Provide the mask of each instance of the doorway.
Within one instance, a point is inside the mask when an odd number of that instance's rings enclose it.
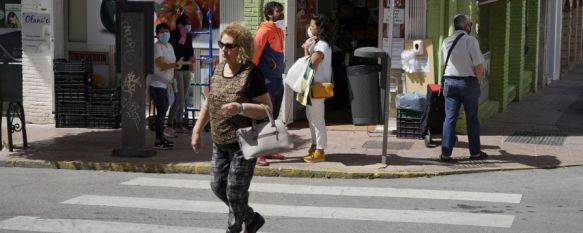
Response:
[[[356,58],[353,54],[356,47],[378,47],[379,23],[378,16],[379,0],[288,0],[286,14],[288,29],[286,41],[286,64],[288,68],[299,58],[304,56],[304,51],[301,46],[308,37],[307,32],[312,14],[317,13],[326,15],[329,19],[332,37],[330,44],[332,48],[332,65],[334,84],[334,97],[326,100],[326,119],[327,125],[352,125],[352,121],[350,105],[350,96],[348,90],[348,78],[346,72],[347,66],[365,64],[377,64],[376,60]],[[301,105],[297,104],[295,109],[294,120],[306,119]]]

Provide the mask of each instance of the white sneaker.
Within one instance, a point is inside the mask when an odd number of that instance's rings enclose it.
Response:
[[[165,128],[164,131],[164,136],[170,138],[175,138],[177,137],[175,131],[171,128]]]

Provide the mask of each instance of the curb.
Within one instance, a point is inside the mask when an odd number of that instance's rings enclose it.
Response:
[[[451,175],[492,172],[542,169],[552,169],[582,166],[583,163],[575,163],[571,164],[564,164],[541,167],[536,167],[521,165],[511,167],[497,168],[462,169],[447,171],[436,171],[432,172],[420,171],[395,171],[365,170],[360,170],[356,171],[352,170],[324,169],[317,170],[313,169],[279,168],[257,167],[254,173],[255,176],[280,177],[291,177],[341,179],[385,179],[406,178],[427,177]],[[0,167],[38,168],[53,169],[82,170],[107,171],[124,172],[149,173],[171,173],[198,174],[209,175],[211,168],[209,162],[197,163],[154,164],[150,163],[108,162],[65,161],[25,160],[14,160],[10,161],[0,161]]]

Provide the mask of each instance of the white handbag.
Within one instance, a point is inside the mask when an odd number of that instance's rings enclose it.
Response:
[[[271,114],[265,105],[262,105],[266,112],[269,119],[269,121],[259,122],[258,124],[256,120],[252,120],[252,126],[238,129],[237,134],[238,139],[241,150],[245,159],[253,159],[258,157],[275,153],[281,153],[293,149],[294,146],[285,124],[280,120],[274,120]]]

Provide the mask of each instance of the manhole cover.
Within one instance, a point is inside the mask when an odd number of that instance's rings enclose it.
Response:
[[[387,146],[387,149],[392,150],[406,150],[411,149],[414,144],[413,142],[389,142]],[[363,144],[363,148],[370,149],[382,149],[382,141],[377,141],[369,140],[371,141],[367,141]]]
[[[565,134],[558,133],[540,132],[519,131],[514,133],[505,140],[505,142],[516,143],[532,144],[545,145],[562,146],[565,142],[566,138]]]

